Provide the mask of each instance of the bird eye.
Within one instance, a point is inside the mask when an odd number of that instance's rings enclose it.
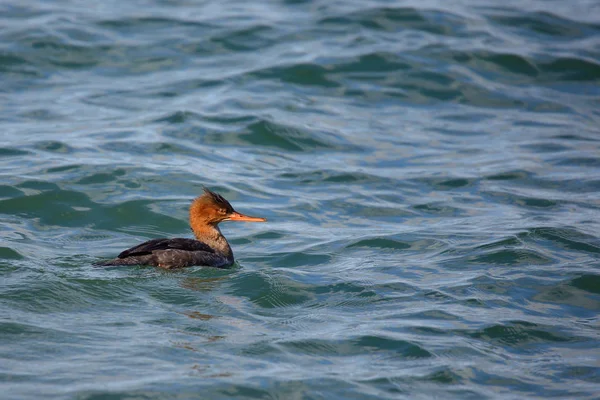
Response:
[[[226,210],[224,209],[219,209],[219,213],[225,215],[226,214]]]

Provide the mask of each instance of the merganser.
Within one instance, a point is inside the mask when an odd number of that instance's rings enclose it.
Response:
[[[234,263],[234,255],[228,242],[221,232],[218,226],[219,222],[228,221],[264,222],[266,218],[252,217],[236,212],[228,201],[220,195],[204,187],[204,193],[193,201],[189,210],[189,219],[190,225],[196,239],[180,238],[165,238],[153,239],[121,252],[118,257],[98,264],[104,266],[143,265],[151,265],[167,269],[194,266],[208,266],[222,268],[229,266]]]

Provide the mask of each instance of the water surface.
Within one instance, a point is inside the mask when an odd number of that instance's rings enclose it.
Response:
[[[571,2],[466,0],[457,2],[425,1],[298,1],[218,2],[170,1],[98,2],[32,0],[0,4],[0,175],[0,373],[3,398],[119,399],[226,398],[286,399],[493,398],[595,398],[600,391],[600,128],[600,6],[593,0]],[[223,231],[231,241],[238,262],[228,271],[197,267],[174,272],[141,267],[101,269],[91,265],[149,238],[190,235],[186,208],[204,185],[222,193],[240,211],[270,219],[267,224],[223,224]]]

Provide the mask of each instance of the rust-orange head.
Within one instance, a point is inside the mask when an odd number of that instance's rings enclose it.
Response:
[[[195,199],[190,207],[190,223],[194,231],[198,230],[202,230],[202,226],[215,226],[219,223],[225,221],[265,222],[266,218],[252,217],[236,212],[228,201],[220,195],[204,187],[204,193]]]

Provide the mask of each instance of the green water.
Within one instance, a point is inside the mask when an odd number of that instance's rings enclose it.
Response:
[[[316,1],[199,2],[185,1],[30,1],[0,3],[0,387],[3,399],[391,399],[598,398],[600,378],[600,8],[596,0],[570,2],[473,0],[456,2]],[[241,212],[268,218],[268,224],[222,224],[238,260],[230,270],[194,267],[169,272],[148,267],[96,268],[91,265],[152,237],[190,237],[186,208],[204,185],[221,193]]]

